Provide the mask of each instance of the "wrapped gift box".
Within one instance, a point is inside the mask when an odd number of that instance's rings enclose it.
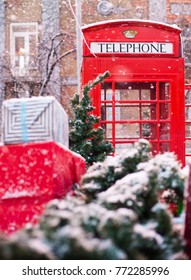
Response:
[[[61,198],[71,191],[72,191],[72,186],[80,181],[81,177],[86,171],[86,166],[85,159],[79,155],[71,151],[63,145],[52,141],[43,142],[0,146],[0,231],[7,233],[11,233],[21,228],[27,223],[37,221],[45,206],[51,199]]]
[[[59,102],[52,95],[47,97],[39,97],[25,98],[5,100],[2,106],[2,142],[5,144],[14,144],[31,142],[46,141],[53,141],[61,143],[68,147],[69,128],[68,125],[68,117],[65,111]]]

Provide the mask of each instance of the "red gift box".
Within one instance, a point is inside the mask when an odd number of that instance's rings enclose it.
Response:
[[[42,212],[46,203],[52,199],[62,197],[71,190],[72,186],[76,183],[78,183],[81,177],[86,171],[85,160],[79,155],[71,151],[62,145],[52,141],[48,142],[31,143],[14,145],[6,145],[0,147],[0,216],[0,229],[6,232],[12,232],[20,228],[25,224],[29,222],[35,222],[37,218]]]

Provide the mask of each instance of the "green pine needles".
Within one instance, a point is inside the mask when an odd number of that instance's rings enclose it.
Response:
[[[107,70],[105,73],[100,75],[94,80],[85,85],[82,91],[82,99],[77,93],[71,101],[71,105],[73,110],[74,118],[70,123],[71,127],[69,136],[70,144],[70,149],[84,157],[88,166],[92,165],[94,162],[103,161],[106,157],[108,155],[114,151],[114,150],[110,142],[106,141],[104,135],[104,129],[99,126],[99,117],[95,116],[92,112],[94,109],[90,95],[90,90],[100,83],[111,74]]]
[[[8,237],[0,236],[0,260],[9,259],[16,260],[21,259],[38,260],[48,259],[57,260],[179,260],[187,259],[185,252],[185,241],[182,233],[184,226],[175,220],[169,210],[169,206],[160,197],[160,192],[172,190],[183,198],[183,187],[187,180],[188,173],[187,169],[182,169],[174,154],[170,153],[160,154],[153,157],[150,153],[150,145],[148,141],[141,139],[131,148],[121,154],[90,166],[82,178],[80,186],[60,200],[56,199],[50,201],[36,225],[29,224],[23,229]]]

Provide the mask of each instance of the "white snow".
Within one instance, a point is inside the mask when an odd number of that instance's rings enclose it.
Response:
[[[18,198],[27,197],[31,197],[35,195],[35,192],[33,191],[29,191],[31,192],[24,190],[21,191],[15,190],[11,192],[10,191],[6,191],[4,195],[3,195],[1,199],[5,199]]]
[[[153,239],[157,241],[156,242],[160,245],[163,243],[163,239],[161,235],[160,235],[153,229],[148,227],[148,225],[146,225],[136,224],[134,227],[134,231],[136,234],[140,234],[143,238],[153,240]]]

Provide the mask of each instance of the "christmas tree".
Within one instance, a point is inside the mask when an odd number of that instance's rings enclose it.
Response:
[[[70,122],[71,128],[69,136],[70,142],[70,149],[74,151],[84,157],[86,161],[88,166],[95,162],[99,161],[103,161],[107,155],[113,152],[113,148],[111,144],[104,139],[104,131],[99,125],[99,118],[92,113],[94,109],[90,95],[90,90],[100,83],[106,78],[110,75],[108,71],[103,74],[98,76],[95,80],[90,82],[86,85],[84,87],[82,91],[82,97],[80,100],[80,95],[77,93],[71,101],[71,103],[74,115],[74,119]]]

